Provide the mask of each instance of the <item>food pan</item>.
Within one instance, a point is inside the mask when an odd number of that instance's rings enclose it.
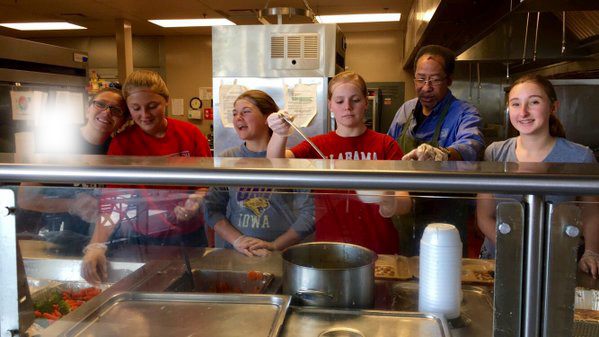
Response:
[[[211,270],[206,270],[194,269],[192,272],[194,280],[192,285],[187,274],[184,274],[174,281],[166,290],[174,292],[194,292],[217,293],[232,293],[255,294],[265,293],[267,288],[274,278],[273,274],[256,271],[245,272],[237,271]]]
[[[62,336],[130,337],[141,336],[196,336],[229,337],[247,336],[258,337],[277,337],[283,323],[290,300],[289,296],[267,295],[167,293],[122,292],[112,296],[82,319],[57,335]]]
[[[378,258],[375,262],[375,278],[378,279],[401,280],[407,280],[412,278],[413,276],[409,266],[409,260],[406,256],[378,254]]]
[[[574,329],[574,337],[592,337],[599,336],[599,290],[580,288],[577,287],[575,293]]]
[[[439,337],[451,337],[446,320],[441,316],[429,313],[411,312],[399,312],[368,310],[344,309],[334,309],[310,307],[292,307],[285,322],[281,335],[283,337],[302,337],[306,336],[331,337],[367,337],[371,336],[382,337],[416,336]]]

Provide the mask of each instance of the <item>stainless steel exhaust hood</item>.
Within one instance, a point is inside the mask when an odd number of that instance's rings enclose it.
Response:
[[[596,59],[599,54],[599,2],[584,0],[561,1],[557,0],[528,0],[520,1],[500,0],[491,2],[459,0],[428,0],[415,3],[412,8],[410,18],[424,17],[424,21],[409,21],[406,43],[404,70],[412,69],[414,56],[421,46],[429,44],[438,44],[446,46],[459,54],[459,61],[487,62],[513,66],[513,72],[528,71],[549,65],[571,61]],[[599,68],[593,63],[580,67],[585,72]],[[565,49],[562,54],[562,41],[565,34]],[[540,19],[537,32],[537,14]],[[565,26],[562,13],[566,14]],[[521,65],[524,57],[526,65]],[[528,16],[528,34],[526,32]],[[526,48],[524,41],[527,35]]]
[[[494,31],[458,56],[458,61],[490,61],[522,63],[532,62],[538,60],[552,60],[556,62],[586,58],[591,54],[587,47],[583,46],[573,34],[566,32],[566,47],[562,55],[562,22],[552,13],[540,13],[537,27],[537,13],[515,13],[499,24]]]

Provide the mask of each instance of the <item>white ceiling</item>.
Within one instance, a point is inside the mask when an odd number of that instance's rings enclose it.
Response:
[[[43,21],[66,21],[86,27],[88,30],[68,31],[22,32],[0,27],[0,35],[4,35],[23,38],[51,37],[98,36],[114,36],[116,19],[126,19],[131,23],[133,35],[150,36],[177,35],[210,34],[210,28],[162,28],[146,21],[150,19],[176,19],[204,17],[209,18],[227,17],[238,25],[260,24],[257,19],[257,12],[268,4],[268,7],[284,7],[305,8],[303,0],[284,0],[280,1],[254,0],[0,0],[0,22]],[[405,30],[408,12],[414,0],[306,0],[316,13],[321,15],[389,12],[399,12],[403,15],[400,22],[389,23],[344,24],[340,26],[343,31]],[[307,19],[295,17],[290,19],[285,19],[283,23],[308,23]],[[276,22],[276,18],[272,18],[271,22]]]

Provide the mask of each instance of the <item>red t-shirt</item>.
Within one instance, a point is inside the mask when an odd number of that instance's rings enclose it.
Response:
[[[158,138],[149,135],[136,125],[131,126],[114,138],[111,143],[107,155],[163,156],[172,157],[212,157],[208,141],[198,128],[192,124],[167,117],[167,129],[164,137]],[[174,234],[186,234],[198,230],[203,224],[203,217],[195,218],[183,223],[177,222],[173,211],[176,206],[184,203],[188,195],[187,190],[193,189],[189,187],[163,187],[133,186],[141,195],[143,200],[135,201],[137,209],[137,221],[130,222],[136,232],[153,237],[162,237]],[[105,202],[124,197],[116,190],[104,194]],[[122,208],[122,204],[116,204],[116,208]],[[124,198],[124,203],[130,203]],[[104,210],[109,206],[103,205]]]
[[[365,247],[382,254],[394,254],[398,252],[399,246],[399,240],[398,233],[390,219],[384,218],[379,214],[379,204],[367,204],[362,202],[355,196],[355,192],[337,191],[315,191],[316,223],[315,240],[322,241],[347,242]],[[367,129],[362,135],[355,137],[340,137],[334,131],[311,138],[317,147],[328,157],[332,159],[355,160],[400,160],[403,154],[396,142],[390,136]],[[305,140],[291,149],[296,158],[321,158],[318,154]]]
[[[167,118],[168,123],[165,136],[161,138],[157,138],[147,134],[141,128],[136,125],[131,126],[115,137],[112,141],[108,151],[108,155],[161,156],[202,157],[211,157],[210,147],[206,138],[197,127],[190,123],[174,119]]]

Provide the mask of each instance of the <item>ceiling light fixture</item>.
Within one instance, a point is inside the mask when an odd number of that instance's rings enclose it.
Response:
[[[231,25],[235,25],[235,23],[227,19],[222,18],[218,19],[182,19],[160,20],[156,19],[147,21],[165,28],[188,27],[201,27],[210,26]]]
[[[0,23],[0,26],[23,31],[28,31],[51,30],[73,30],[86,29],[88,28],[66,22],[23,22],[19,23]]]
[[[320,15],[315,17],[319,23],[355,23],[378,22],[385,22],[400,21],[401,13],[378,13],[376,14],[359,14],[337,15]]]

